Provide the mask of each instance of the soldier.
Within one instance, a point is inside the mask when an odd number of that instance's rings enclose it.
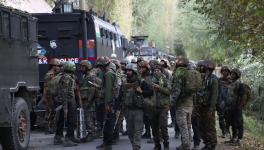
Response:
[[[243,137],[244,130],[243,125],[243,113],[242,109],[243,105],[243,100],[242,98],[245,92],[247,92],[244,90],[246,90],[243,85],[239,80],[240,76],[241,78],[241,73],[239,69],[236,68],[231,70],[231,78],[230,95],[232,102],[232,106],[229,112],[228,112],[230,116],[230,120],[232,128],[232,138],[230,142],[228,143],[240,144]]]
[[[127,78],[126,83],[122,83],[122,91],[120,97],[120,98],[124,105],[125,109],[125,115],[127,122],[127,126],[128,136],[132,145],[133,150],[139,150],[141,147],[141,137],[143,130],[144,125],[143,122],[143,107],[144,101],[142,93],[144,93],[143,92],[140,86],[140,80],[137,73],[137,68],[133,63],[132,65],[131,63],[127,65],[126,70]]]
[[[119,140],[119,132],[122,124],[123,118],[124,115],[123,115],[121,111],[122,111],[121,105],[117,100],[120,92],[120,88],[122,84],[122,81],[125,80],[123,75],[122,74],[121,65],[119,61],[114,59],[113,59],[110,65],[110,67],[115,74],[116,78],[114,90],[114,95],[115,107],[114,105],[116,112],[116,118],[114,123],[113,144],[114,145],[116,145],[118,140]]]
[[[64,63],[64,71],[60,76],[59,80],[58,81],[58,92],[55,104],[56,108],[57,109],[59,114],[56,128],[57,127],[54,140],[54,144],[62,144],[66,147],[77,146],[77,143],[75,143],[74,133],[76,118],[76,113],[75,115],[76,107],[76,102],[75,98],[76,94],[75,95],[76,86],[76,82],[74,74],[76,67],[74,63],[70,61],[68,61]],[[64,141],[62,141],[64,125],[67,124],[67,132]]]
[[[128,64],[128,60],[127,59],[123,59],[122,61],[121,59],[121,63],[120,61],[122,71],[125,71],[126,69],[126,65]]]
[[[176,121],[180,130],[181,138],[182,145],[176,148],[178,150],[190,150],[191,148],[191,115],[193,107],[193,93],[187,93],[186,88],[186,78],[188,70],[187,68],[189,62],[187,58],[179,58],[176,65],[177,67],[174,72],[173,74],[172,87],[172,99],[175,106],[176,112],[176,117],[177,115]]]
[[[151,84],[151,73],[149,64],[145,61],[141,61],[139,65],[139,72],[141,76],[141,80],[145,80],[150,82]],[[144,115],[143,119],[144,117],[145,132],[142,136],[142,138],[150,139],[151,137],[151,129],[150,129],[151,127],[149,117],[147,113],[145,112],[144,111]],[[143,84],[144,87],[142,87],[143,93],[144,98],[146,99],[150,99],[153,95],[153,90],[152,88],[148,88],[151,86],[147,84]],[[147,82],[142,82],[145,83]]]
[[[158,63],[157,65],[153,66],[153,73],[151,77],[151,81],[150,82],[146,81],[150,85],[153,90],[154,94],[149,100],[150,101],[145,101],[146,107],[146,112],[149,117],[151,124],[153,135],[154,144],[155,144],[154,150],[161,150],[161,146],[160,142],[162,137],[164,149],[167,150],[169,149],[169,138],[167,125],[168,119],[168,111],[170,107],[170,102],[169,98],[170,92],[170,86],[167,79],[165,75],[161,73],[162,69],[161,67]]]
[[[200,118],[200,133],[205,145],[203,149],[204,150],[214,150],[216,147],[217,143],[217,139],[215,123],[215,114],[216,106],[218,95],[218,80],[216,76],[212,74],[215,67],[214,63],[210,61],[204,61],[201,65],[200,71],[203,75],[204,73],[203,84],[203,90],[199,91],[195,96],[196,101],[198,106],[197,107]]]
[[[112,149],[113,139],[113,134],[115,119],[115,112],[113,106],[114,108],[115,91],[116,75],[110,67],[110,65],[111,63],[109,58],[108,57],[104,57],[102,60],[101,58],[97,65],[99,66],[103,73],[103,84],[104,96],[105,110],[105,114],[103,132],[103,143],[95,148],[100,149],[110,150]]]
[[[194,96],[193,100],[193,104],[192,119],[193,138],[194,146],[193,150],[199,150],[201,139],[200,128],[200,120],[199,109],[199,105],[196,98],[197,96],[195,95],[201,91],[198,91]],[[202,60],[197,63],[197,71],[201,72],[201,68],[202,69],[204,65],[203,64],[204,61]],[[201,73],[201,77],[204,78],[204,73]]]
[[[219,124],[220,128],[222,131],[222,137],[225,138],[226,134],[229,133],[229,129],[228,129],[230,125],[225,118],[226,118],[227,115],[226,114],[227,106],[228,108],[227,102],[229,98],[228,90],[229,88],[230,83],[231,83],[229,78],[230,74],[230,71],[228,67],[227,66],[223,66],[221,69],[221,72],[222,76],[219,80],[219,96],[217,104],[217,111],[219,118]]]
[[[60,67],[62,66],[59,60],[55,58],[49,62],[50,68],[49,66],[49,70],[46,74],[44,80],[45,80],[44,83],[43,96],[45,101],[48,108],[47,113],[47,118],[48,124],[47,133],[51,133],[50,134],[54,133],[54,117],[55,113],[54,111],[53,104],[54,98],[50,91],[50,90],[48,86],[49,82],[59,73],[60,73],[61,69]]]
[[[101,85],[101,90],[97,91],[101,94],[98,95],[100,96],[96,101],[96,115],[97,125],[98,137],[102,136],[103,132],[104,121],[105,115],[105,106],[104,91],[102,87],[103,85],[103,83]],[[102,69],[102,63],[104,59],[104,57],[99,57],[96,62],[96,64],[94,70],[96,75],[101,82],[103,82],[104,79],[104,74]]]
[[[82,78],[80,82],[80,87],[81,99],[82,99],[85,116],[86,122],[86,126],[88,133],[86,140],[88,141],[92,141],[95,137],[96,133],[95,121],[96,123],[95,105],[96,97],[97,90],[99,90],[101,85],[101,80],[96,77],[96,75],[93,70],[92,65],[88,60],[84,60],[80,62],[80,70],[83,74]]]

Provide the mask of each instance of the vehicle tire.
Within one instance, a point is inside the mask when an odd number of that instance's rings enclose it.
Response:
[[[12,127],[6,128],[3,132],[2,145],[3,150],[26,150],[28,146],[30,138],[30,114],[27,103],[25,101],[23,98],[17,97],[19,98],[15,98],[15,104],[13,110]]]

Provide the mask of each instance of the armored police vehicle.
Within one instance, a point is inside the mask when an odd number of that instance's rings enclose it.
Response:
[[[43,83],[44,76],[48,69],[48,63],[50,59],[54,58],[58,58],[62,61],[70,60],[77,63],[84,59],[88,60],[94,63],[99,56],[106,56],[121,59],[125,56],[125,49],[127,49],[128,43],[126,39],[118,26],[114,24],[111,24],[103,19],[97,16],[91,10],[90,12],[82,11],[79,9],[74,9],[73,4],[71,3],[66,3],[63,1],[58,1],[55,6],[52,13],[46,13],[34,14],[35,17],[38,18],[38,39],[39,45],[38,45],[40,53],[43,56],[39,59],[40,69],[40,82]],[[82,41],[86,41],[85,43]]]
[[[30,139],[30,113],[33,109],[39,87],[38,78],[38,59],[36,56],[36,45],[37,41],[36,36],[36,24],[37,20],[30,15],[26,13],[8,8],[0,5],[0,104],[0,142],[4,150],[26,150]]]

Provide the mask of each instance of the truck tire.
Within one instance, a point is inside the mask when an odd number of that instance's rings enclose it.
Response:
[[[3,150],[26,150],[28,146],[30,138],[30,114],[27,103],[25,101],[23,98],[17,97],[19,98],[15,98],[15,104],[13,109],[12,124],[13,124],[12,127],[8,128],[5,129],[3,135],[2,142],[1,140]]]

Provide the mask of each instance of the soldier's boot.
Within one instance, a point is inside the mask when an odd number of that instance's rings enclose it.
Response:
[[[177,139],[179,139],[180,134],[178,133],[180,132],[175,132],[174,138]]]
[[[142,136],[143,139],[146,139],[151,138],[150,132],[146,131]]]
[[[73,137],[72,137],[70,138],[69,138],[72,142],[77,143],[81,143],[81,140],[79,139],[77,139]]]
[[[160,143],[156,143],[154,149],[152,150],[161,150],[161,144]]]
[[[163,144],[164,148],[164,150],[169,150],[169,143],[168,142],[164,142]]]
[[[236,140],[236,138],[232,138],[228,141],[223,142],[226,144],[231,144],[235,142]]]
[[[54,138],[54,145],[61,145],[63,143],[62,136],[59,136],[57,134]]]
[[[78,144],[70,140],[70,138],[66,137],[63,142],[63,146],[66,147],[73,147],[78,145]]]
[[[132,150],[140,150],[140,147],[138,146],[133,146]]]
[[[100,145],[96,146],[96,149],[102,149],[106,147],[106,145],[107,144],[103,143]]]

